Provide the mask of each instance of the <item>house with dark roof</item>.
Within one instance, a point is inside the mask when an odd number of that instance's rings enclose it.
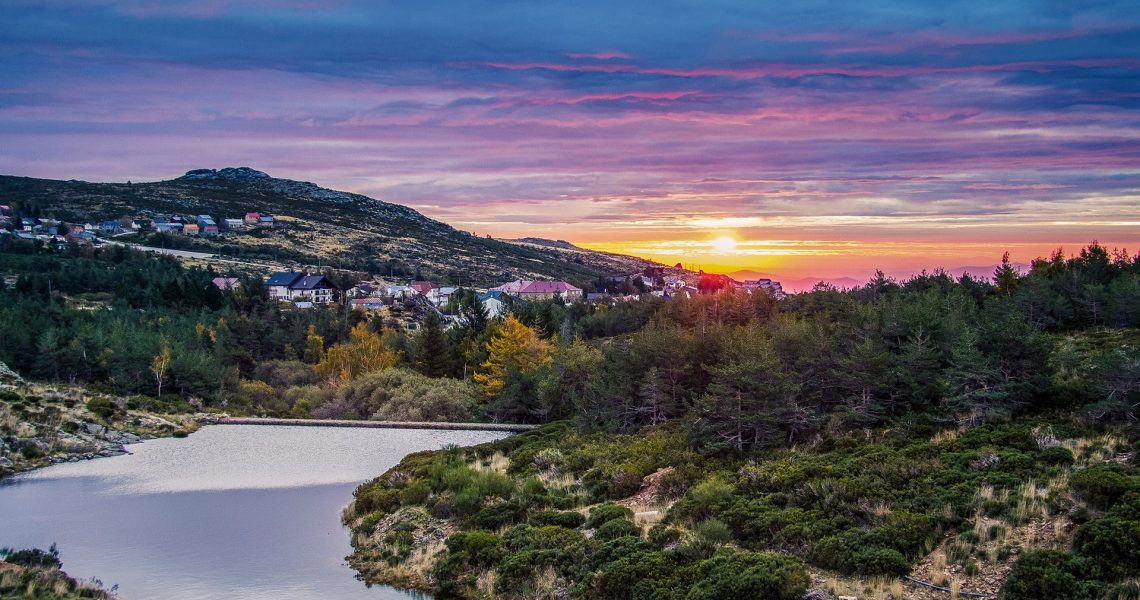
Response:
[[[306,275],[289,287],[294,301],[311,302],[315,304],[328,304],[333,302],[336,288],[324,275]]]
[[[269,298],[283,301],[304,302],[310,302],[314,304],[328,304],[333,302],[336,288],[324,275],[311,275],[301,272],[280,272],[272,275],[267,282]]]
[[[292,285],[306,275],[304,273],[294,272],[280,272],[272,274],[265,285],[267,285],[269,298],[279,300],[286,301],[293,300],[289,289]]]
[[[380,291],[368,283],[361,283],[349,289],[346,293],[350,298],[365,298],[378,296]]]
[[[216,223],[212,217],[208,215],[198,215],[196,221],[201,235],[208,236],[216,235],[219,233],[219,229]]]

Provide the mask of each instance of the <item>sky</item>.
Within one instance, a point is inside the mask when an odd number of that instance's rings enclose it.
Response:
[[[1017,263],[1090,242],[1140,250],[1140,6],[1134,1],[763,1],[331,0],[3,0],[0,4],[0,174],[93,181],[161,181],[195,168],[244,166],[406,205],[477,235],[542,237],[719,271],[749,269],[784,276],[868,276],[876,267],[893,274],[995,263],[1007,249]]]

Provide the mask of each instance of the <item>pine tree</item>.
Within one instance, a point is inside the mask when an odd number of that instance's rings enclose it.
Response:
[[[997,286],[998,293],[1003,296],[1011,296],[1020,282],[1020,275],[1013,267],[1010,261],[1010,254],[1008,251],[1003,254],[1001,264],[994,272],[994,279]]]
[[[416,338],[415,351],[415,366],[417,370],[426,376],[436,378],[446,376],[449,370],[450,353],[447,341],[438,316],[434,311],[429,311],[421,329]]]

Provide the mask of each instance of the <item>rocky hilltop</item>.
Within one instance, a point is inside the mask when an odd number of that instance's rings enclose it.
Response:
[[[490,285],[517,278],[564,279],[583,285],[605,274],[632,272],[652,264],[639,258],[583,250],[564,242],[540,244],[528,238],[517,243],[476,236],[430,218],[413,209],[357,194],[328,189],[313,183],[279,178],[247,166],[216,169],[195,169],[171,180],[142,183],[97,183],[0,176],[0,199],[22,212],[80,223],[125,218],[208,214],[216,219],[239,218],[251,211],[275,216],[276,227],[211,237],[156,240],[168,247],[176,247],[237,257],[300,265],[325,265],[398,278],[416,275],[455,284]],[[141,237],[139,243],[157,242]]]

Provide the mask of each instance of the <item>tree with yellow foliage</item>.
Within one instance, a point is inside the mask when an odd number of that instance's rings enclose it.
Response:
[[[474,379],[482,388],[486,397],[494,397],[501,391],[506,383],[507,374],[511,371],[525,373],[548,364],[551,360],[552,348],[550,343],[538,337],[535,331],[518,320],[514,315],[508,314],[486,345],[488,358],[481,366],[481,371],[474,375]]]
[[[349,341],[329,348],[314,368],[318,376],[335,381],[347,381],[355,379],[363,374],[392,367],[397,363],[396,353],[385,346],[381,335],[368,330],[366,323],[362,322],[351,329]]]

